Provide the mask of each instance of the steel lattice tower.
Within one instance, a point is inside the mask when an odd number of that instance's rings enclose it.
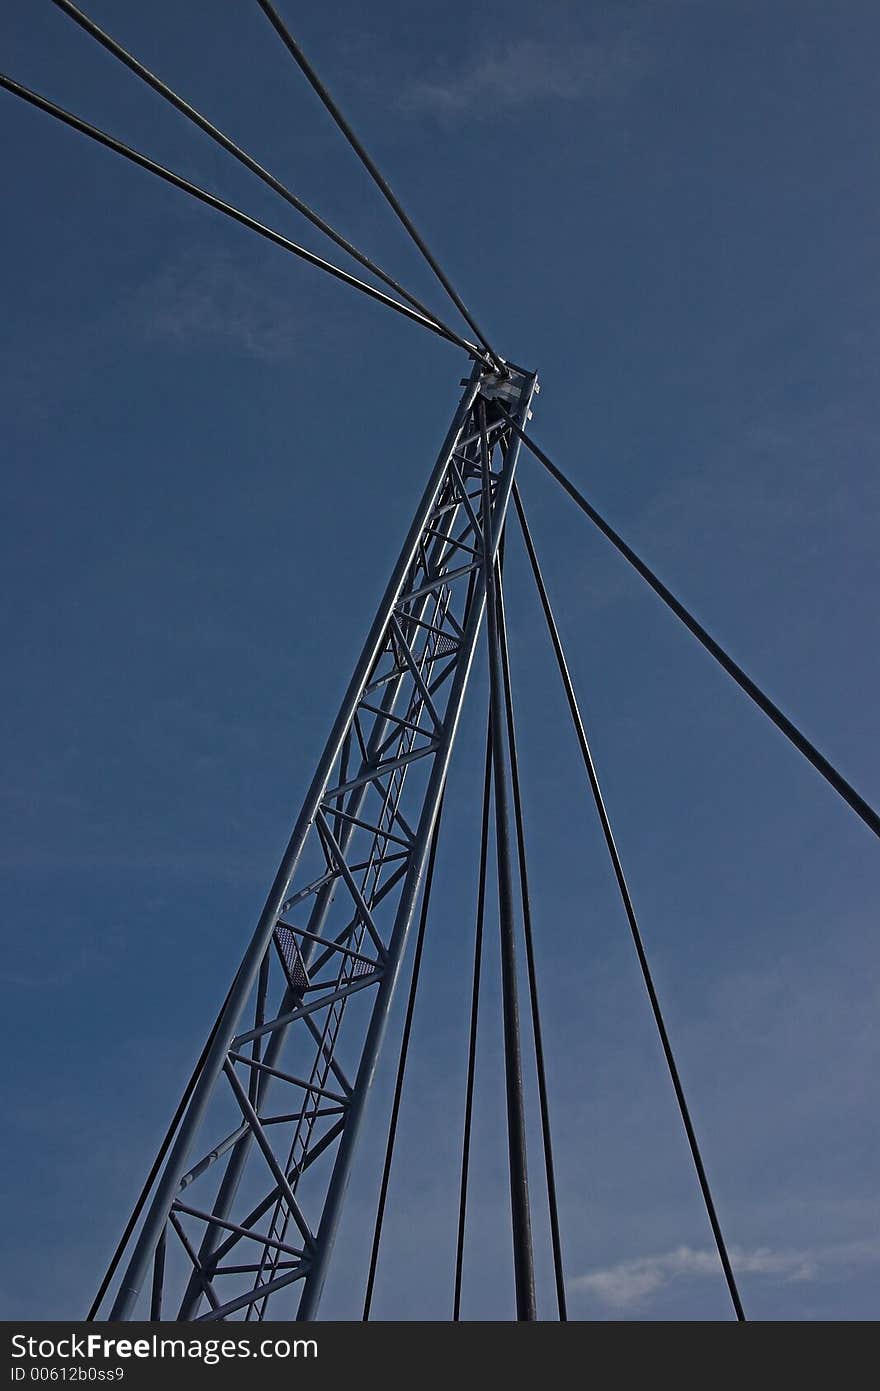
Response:
[[[150,1281],[150,1318],[221,1319],[243,1309],[263,1316],[269,1298],[296,1282],[301,1285],[297,1317],[309,1319],[316,1313],[355,1153],[357,1138],[414,912],[486,604],[487,573],[498,547],[511,492],[520,442],[498,402],[523,426],[537,385],[535,375],[511,370],[506,377],[477,366],[468,380],[305,799],[270,893],[207,1047],[112,1305],[111,1319],[133,1318],[144,1282]],[[182,1280],[166,1258],[172,1242],[183,1248],[191,1271]]]

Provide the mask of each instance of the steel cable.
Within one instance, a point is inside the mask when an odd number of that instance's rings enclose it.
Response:
[[[323,218],[250,155],[102,29],[87,15],[69,0],[52,0],[56,5],[87,33],[220,146],[283,198],[340,248],[406,300],[409,304],[444,330],[449,338],[469,351],[469,345],[420,301],[337,231]]]
[[[371,1308],[395,1144],[421,967],[443,808],[442,796],[431,838],[411,979],[399,1056],[397,1072],[371,1250],[362,1321],[369,1321]]]
[[[709,1221],[737,1320],[745,1322],[745,1316],[677,1067],[653,981],[631,897],[615,841],[558,631],[531,537],[518,489],[514,483],[513,494],[515,506],[580,748],[629,925],[639,964],[692,1156]]]
[[[500,401],[499,406],[517,435],[601,532],[627,560],[700,643],[876,835],[880,838],[880,814],[866,802],[843,776],[815,747],[729,655],[552,462],[543,450],[518,426]]]
[[[296,41],[269,0],[256,0],[267,18],[348,142],[390,205],[459,311],[500,369],[505,369],[504,360],[496,353],[429,249],[386,180],[360,141]]]
[[[451,338],[448,332],[432,319],[426,317],[301,246],[231,205],[54,103],[0,72],[0,87],[20,98],[205,204],[229,217],[285,250],[436,334],[445,340],[464,346],[472,356],[482,359],[483,354],[478,347],[457,338]]]

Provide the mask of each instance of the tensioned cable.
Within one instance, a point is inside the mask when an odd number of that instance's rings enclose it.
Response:
[[[500,368],[504,368],[504,361],[494,350],[432,254],[386,180],[360,141],[294,38],[269,0],[258,0],[259,5],[318,96],[425,258],[434,273],[474,333]]]
[[[250,155],[96,24],[93,20],[69,0],[52,0],[55,4],[87,33],[220,146],[283,198],[338,246],[425,316],[435,321],[451,339],[469,351],[467,343],[419,300],[336,230],[308,205]]]
[[[479,348],[451,335],[436,322],[311,252],[231,205],[54,103],[0,72],[0,87],[115,152],[168,183],[227,216],[278,246],[434,333],[445,340],[464,346],[469,353],[481,359],[483,355]]]
[[[476,1061],[483,938],[488,857],[489,819],[493,758],[491,713],[487,725],[483,799],[482,807],[477,906],[468,1053],[466,1091],[463,1134],[453,1302],[453,1321],[460,1321],[461,1299],[470,1153]]]
[[[496,566],[499,619],[499,631],[515,827],[533,1035],[534,1039],[543,1150],[559,1321],[567,1321],[567,1312],[557,1194],[550,1122],[543,1037],[541,1024],[529,885],[526,858],[524,825],[506,621],[500,563]]]
[[[513,429],[530,450],[589,518],[722,667],[876,835],[880,838],[880,816],[739,666],[620,536],[552,462],[540,447],[518,426],[502,403],[498,403]]]
[[[362,1321],[369,1321],[396,1137],[421,966],[441,823],[444,799],[442,794],[431,839],[417,936],[398,1065],[371,1250]]]
[[[631,897],[605,805],[570,674],[516,483],[513,488],[514,502],[577,737],[633,939],[639,963],[687,1138],[713,1235],[737,1319],[745,1322],[745,1316],[703,1163],[699,1147],[653,981]]]
[[[97,1293],[86,1316],[86,1321],[94,1321],[148,1197],[168,1151],[217,1033],[225,1010],[231,996],[233,986],[229,991],[217,1015],[208,1038],[191,1074],[155,1159]]]

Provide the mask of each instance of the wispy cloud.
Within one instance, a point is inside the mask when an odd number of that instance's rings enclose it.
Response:
[[[682,1246],[663,1253],[632,1259],[576,1277],[571,1282],[571,1289],[591,1294],[611,1309],[626,1310],[640,1304],[675,1281],[684,1278],[705,1278],[720,1279],[722,1274],[718,1256],[714,1250]],[[752,1274],[773,1277],[785,1283],[810,1281],[819,1277],[824,1270],[877,1263],[880,1259],[880,1240],[867,1239],[807,1250],[778,1250],[759,1248],[750,1251],[731,1249],[731,1261],[737,1274]]]
[[[447,66],[430,76],[414,79],[402,97],[405,108],[452,120],[474,113],[488,114],[549,101],[575,102],[586,98],[603,105],[630,91],[645,71],[646,61],[642,47],[626,37],[569,44],[525,38],[499,46],[458,67]]]
[[[172,340],[182,345],[200,341],[226,344],[250,356],[266,360],[284,358],[295,348],[303,329],[300,311],[290,295],[279,295],[267,281],[254,275],[228,255],[213,254],[205,256],[192,253],[168,263],[137,290],[130,307],[137,326],[151,337]]]

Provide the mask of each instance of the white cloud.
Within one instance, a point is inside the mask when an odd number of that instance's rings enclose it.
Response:
[[[403,103],[408,110],[428,112],[451,120],[481,110],[487,114],[500,109],[508,110],[547,100],[576,101],[586,97],[604,104],[629,91],[645,70],[645,60],[641,49],[628,39],[619,38],[566,45],[527,38],[505,44],[460,67],[445,69],[432,77],[416,79],[404,94]]]
[[[573,1290],[589,1293],[611,1308],[621,1310],[632,1308],[674,1281],[684,1277],[721,1279],[722,1273],[719,1258],[714,1250],[682,1246],[664,1253],[632,1259],[574,1278],[570,1283]],[[880,1240],[867,1239],[809,1250],[773,1250],[765,1247],[747,1251],[733,1249],[730,1254],[735,1273],[765,1275],[788,1283],[815,1280],[824,1269],[877,1263],[880,1259]]]
[[[302,312],[293,289],[287,295],[274,292],[269,282],[256,276],[228,255],[189,253],[163,266],[133,297],[132,308],[136,323],[150,336],[183,344],[195,341],[224,343],[253,357],[267,360],[284,358],[295,348],[302,331]]]

